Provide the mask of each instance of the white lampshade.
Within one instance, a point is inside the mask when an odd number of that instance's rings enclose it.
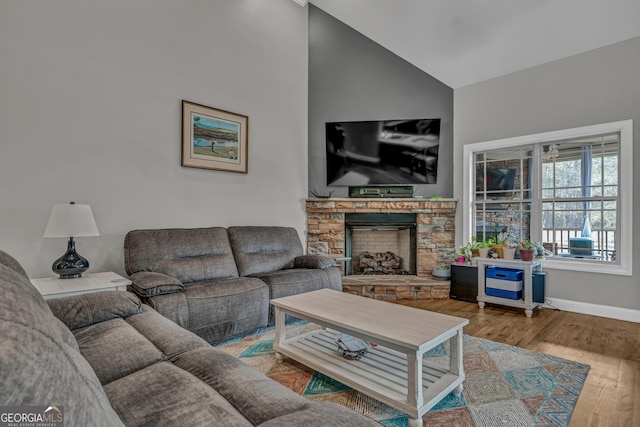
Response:
[[[90,205],[82,204],[76,204],[72,202],[69,204],[57,204],[53,205],[44,235],[45,238],[68,237],[77,237],[98,236],[100,235],[95,222]]]

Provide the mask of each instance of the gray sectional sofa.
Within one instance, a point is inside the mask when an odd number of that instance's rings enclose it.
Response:
[[[0,250],[0,410],[5,411],[17,406],[42,406],[57,405],[62,411],[66,427],[137,426],[223,426],[304,427],[325,426],[380,426],[376,422],[355,412],[331,403],[309,401],[268,378],[239,360],[210,346],[206,341],[180,327],[140,301],[133,293],[121,291],[93,293],[45,301],[28,279],[23,268],[10,256]]]
[[[273,323],[273,313],[269,303],[270,299],[326,288],[342,290],[341,276],[333,258],[316,255],[303,255],[303,248],[296,229],[288,227],[263,226],[225,227],[182,229],[154,229],[130,231],[124,238],[125,269],[132,282],[130,289],[159,313],[210,342],[238,335]]]

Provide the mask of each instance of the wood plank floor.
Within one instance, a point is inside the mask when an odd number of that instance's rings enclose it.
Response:
[[[400,304],[469,319],[469,325],[463,329],[466,334],[550,354],[590,365],[591,369],[570,421],[570,427],[640,427],[640,324],[581,314],[549,309],[537,309],[531,318],[525,318],[524,310],[488,304],[482,311],[476,303],[450,300],[406,300],[396,302]]]

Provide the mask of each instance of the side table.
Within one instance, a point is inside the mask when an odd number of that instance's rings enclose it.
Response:
[[[533,271],[541,271],[543,259],[535,259],[531,261],[511,260],[483,258],[478,258],[477,262],[478,270],[478,292],[477,301],[480,309],[484,308],[486,302],[520,308],[524,308],[526,317],[531,317],[535,308],[540,304],[533,301],[533,292],[532,277]],[[523,270],[523,295],[522,299],[516,300],[486,295],[485,289],[486,283],[486,266],[497,266]]]
[[[83,274],[83,277],[72,279],[62,279],[55,277],[31,279],[31,282],[46,299],[50,299],[87,293],[111,290],[125,291],[127,286],[131,284],[131,281],[113,272],[101,272],[97,273]]]

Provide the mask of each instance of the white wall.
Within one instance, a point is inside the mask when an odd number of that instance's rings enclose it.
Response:
[[[459,89],[454,91],[454,165],[462,165],[462,149],[466,144],[630,119],[634,120],[634,164],[640,164],[640,151],[638,144],[640,135],[640,37],[630,40]],[[633,235],[633,276],[620,276],[552,270],[547,270],[547,296],[553,299],[586,303],[636,310],[640,309],[640,228],[636,220]],[[458,166],[454,175],[454,194],[462,199],[462,167]],[[637,192],[632,203],[636,218],[640,213],[640,199]],[[635,168],[633,188],[640,189],[640,171]],[[460,229],[462,225],[461,212],[458,212],[456,225]],[[636,312],[631,315],[640,318]]]
[[[90,271],[113,270],[123,274],[123,238],[127,231],[140,228],[251,225],[286,225],[296,227],[302,237],[305,224],[304,199],[307,194],[307,10],[288,0],[107,0],[74,0],[39,1],[3,0],[0,4],[0,248],[18,258],[31,277],[51,276],[50,264],[66,250],[66,239],[42,239],[52,204],[72,201],[91,204],[101,237],[77,239],[77,250],[91,261]],[[181,103],[183,99],[249,116],[248,175],[180,167]]]

